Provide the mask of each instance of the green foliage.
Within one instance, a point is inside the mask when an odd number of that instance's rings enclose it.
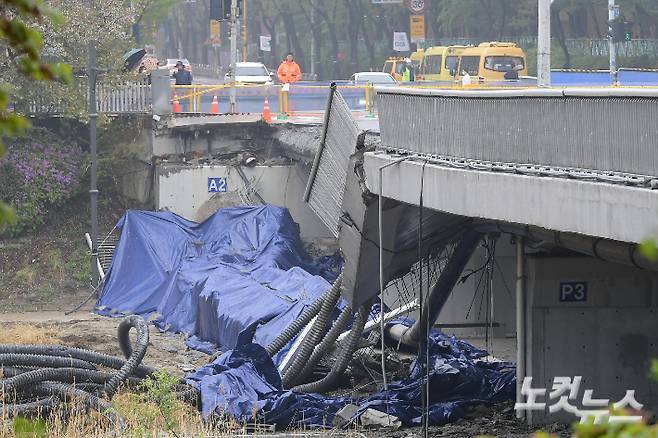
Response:
[[[150,43],[154,43],[157,32],[157,25],[161,20],[165,19],[170,12],[178,5],[184,2],[181,0],[140,0],[136,6],[139,11],[136,22],[144,27],[144,40]]]
[[[1,6],[3,10],[10,9],[15,13],[10,14],[4,13],[0,16],[0,43],[7,48],[10,57],[17,60],[18,71],[31,80],[58,80],[64,82],[71,82],[72,76],[70,67],[62,64],[49,65],[41,62],[40,53],[43,43],[43,38],[39,32],[26,24],[24,20],[29,19],[42,21],[46,17],[55,22],[59,22],[59,15],[52,9],[44,5],[42,0],[2,0]],[[5,151],[2,139],[9,136],[14,136],[22,132],[29,127],[29,122],[24,118],[8,109],[9,95],[6,87],[0,86],[0,159],[4,155]],[[6,224],[14,222],[15,216],[12,209],[0,201],[0,232]]]
[[[19,283],[29,285],[33,285],[37,277],[36,269],[31,266],[27,266],[22,268],[16,272],[14,280]]]
[[[641,422],[639,423],[616,423],[594,424],[574,424],[574,438],[658,438],[658,426],[650,426]]]
[[[89,279],[89,252],[82,245],[76,248],[74,252],[68,256],[68,260],[64,264],[64,268],[67,274],[71,276],[75,280],[80,283],[86,283]]]
[[[181,426],[178,423],[176,414],[181,410],[181,402],[176,399],[175,387],[179,380],[177,377],[172,375],[164,370],[158,370],[146,379],[140,384],[141,388],[144,392],[142,396],[144,402],[154,403],[158,408],[167,428],[172,434],[176,435],[175,430]]]
[[[13,140],[6,156],[0,163],[0,201],[11,203],[16,209],[16,221],[4,231],[13,236],[35,229],[44,223],[50,211],[78,193],[81,177],[80,171],[81,153],[77,146],[57,143],[47,134],[43,143],[39,142],[42,131],[38,131],[34,136]]]
[[[649,239],[641,243],[639,249],[641,253],[645,257],[650,260],[658,260],[658,244],[655,239]]]
[[[13,420],[14,433],[17,438],[40,438],[48,436],[47,426],[43,419],[35,419],[33,420],[22,417],[18,417]]]
[[[658,360],[655,360],[655,358],[652,362],[651,374],[651,378],[655,381],[658,382]]]

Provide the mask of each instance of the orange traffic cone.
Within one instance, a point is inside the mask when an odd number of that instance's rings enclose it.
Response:
[[[271,123],[272,121],[269,102],[267,98],[266,98],[264,102],[263,115],[263,120],[267,123]]]
[[[213,100],[211,106],[211,113],[214,114],[219,114],[219,108],[218,97],[215,95],[213,98]]]
[[[174,113],[179,113],[181,112],[181,108],[179,100],[177,95],[174,95],[173,103],[172,108]]]

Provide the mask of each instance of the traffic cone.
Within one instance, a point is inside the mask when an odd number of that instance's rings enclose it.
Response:
[[[173,103],[172,107],[173,111],[173,113],[179,113],[181,112],[181,108],[179,100],[177,95],[174,95]]]
[[[271,123],[272,121],[270,107],[268,99],[266,98],[264,102],[263,115],[263,120],[267,123]]]
[[[213,98],[213,100],[211,106],[211,113],[214,114],[219,114],[219,108],[218,97],[215,95]]]

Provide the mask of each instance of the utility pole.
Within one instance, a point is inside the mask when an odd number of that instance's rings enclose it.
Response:
[[[616,60],[616,44],[614,40],[613,32],[608,32],[609,58],[609,66],[612,84],[614,86],[619,85],[618,78],[618,72]],[[618,18],[619,16],[619,6],[615,5],[615,0],[608,0],[609,23]]]
[[[242,0],[242,9],[243,31],[243,52],[242,61],[247,62],[248,60],[248,28],[247,7],[248,0]]]
[[[539,0],[538,5],[538,50],[537,69],[538,87],[550,87],[551,83],[550,79],[551,59],[551,0]]]
[[[238,31],[237,26],[238,4],[238,0],[231,0],[231,21],[230,52],[230,75],[229,79],[231,83],[230,94],[230,113],[236,113],[236,99],[235,76],[235,72],[237,60],[237,35]]]
[[[97,180],[97,135],[96,131],[97,119],[96,85],[98,72],[95,41],[90,41],[88,48],[88,55],[89,121],[90,143],[91,158],[90,193],[91,221],[91,256],[92,288],[96,288],[99,283],[98,258],[98,224],[97,203],[98,199]]]
[[[315,63],[315,47],[316,43],[315,38],[315,32],[313,31],[315,28],[315,8],[311,7],[310,15],[311,25],[311,29],[313,29],[311,32],[311,67],[310,72],[313,78],[315,78],[315,73],[316,68]]]

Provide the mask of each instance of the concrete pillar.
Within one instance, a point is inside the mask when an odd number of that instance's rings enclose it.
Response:
[[[526,322],[525,277],[524,238],[519,236],[516,241],[516,261],[517,265],[516,274],[516,331],[517,353],[517,365],[516,369],[517,375],[516,402],[520,404],[524,402],[521,392],[522,383],[526,375],[526,368],[525,364],[526,360]],[[525,418],[525,411],[518,410],[516,413],[519,419]]]

